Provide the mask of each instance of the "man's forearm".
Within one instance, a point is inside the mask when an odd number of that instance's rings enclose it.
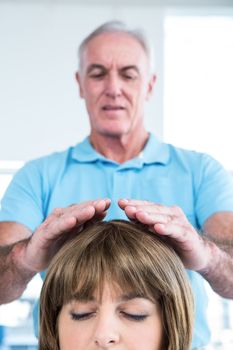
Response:
[[[35,274],[27,269],[22,267],[20,261],[21,253],[25,246],[27,245],[28,239],[20,241],[11,245],[5,246],[0,246],[0,304],[8,303],[20,297],[27,285],[27,284]]]
[[[211,260],[208,267],[198,272],[208,281],[211,286],[213,290],[221,296],[225,298],[233,299],[233,287],[232,289],[233,283],[233,246],[231,242],[227,241],[226,242],[214,240],[212,241],[207,241],[210,247],[211,251]]]

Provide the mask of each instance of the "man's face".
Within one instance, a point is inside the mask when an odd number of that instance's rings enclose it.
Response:
[[[83,54],[81,72],[77,73],[77,78],[80,88],[80,96],[85,99],[87,109],[90,119],[91,129],[91,133],[93,137],[98,134],[114,137],[119,137],[141,129],[143,126],[144,102],[149,98],[155,80],[155,76],[149,76],[149,64],[148,59],[144,50],[138,41],[129,35],[122,33],[103,33],[91,40],[88,44]]]

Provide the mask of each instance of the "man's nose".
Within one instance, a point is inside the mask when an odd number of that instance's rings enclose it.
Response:
[[[121,95],[122,91],[122,83],[120,77],[116,76],[118,75],[112,74],[114,75],[110,75],[106,80],[105,92],[106,96],[113,98],[119,97]]]
[[[95,330],[94,341],[98,349],[101,349],[105,350],[109,349],[114,348],[115,345],[119,344],[120,338],[119,329],[118,331],[117,323],[113,318],[109,317],[100,317],[100,319],[99,319]]]

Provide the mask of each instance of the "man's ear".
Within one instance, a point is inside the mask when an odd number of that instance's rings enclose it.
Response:
[[[156,80],[157,78],[155,74],[152,74],[150,78],[148,83],[146,96],[146,100],[150,100],[149,99],[153,91],[155,83],[156,83]]]
[[[82,99],[83,97],[83,93],[82,84],[81,80],[80,73],[77,71],[75,75],[75,77],[79,87],[79,94]]]

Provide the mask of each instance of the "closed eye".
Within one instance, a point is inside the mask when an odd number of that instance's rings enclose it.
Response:
[[[122,69],[120,73],[121,73],[122,77],[127,80],[136,80],[139,76],[139,72],[137,68],[135,67],[126,67]]]
[[[105,75],[104,71],[103,73],[97,73],[99,74],[95,73],[97,74],[91,74],[90,77],[94,79],[100,79],[105,76]]]
[[[83,321],[88,319],[92,317],[94,313],[95,312],[81,313],[77,313],[71,312],[70,315],[71,315],[71,319],[77,321]]]
[[[125,78],[123,79],[130,80],[134,80],[137,78],[134,76],[126,75],[122,76]]]
[[[148,316],[149,315],[133,314],[127,313],[122,311],[121,314],[126,318],[133,321],[141,321],[145,320]]]

